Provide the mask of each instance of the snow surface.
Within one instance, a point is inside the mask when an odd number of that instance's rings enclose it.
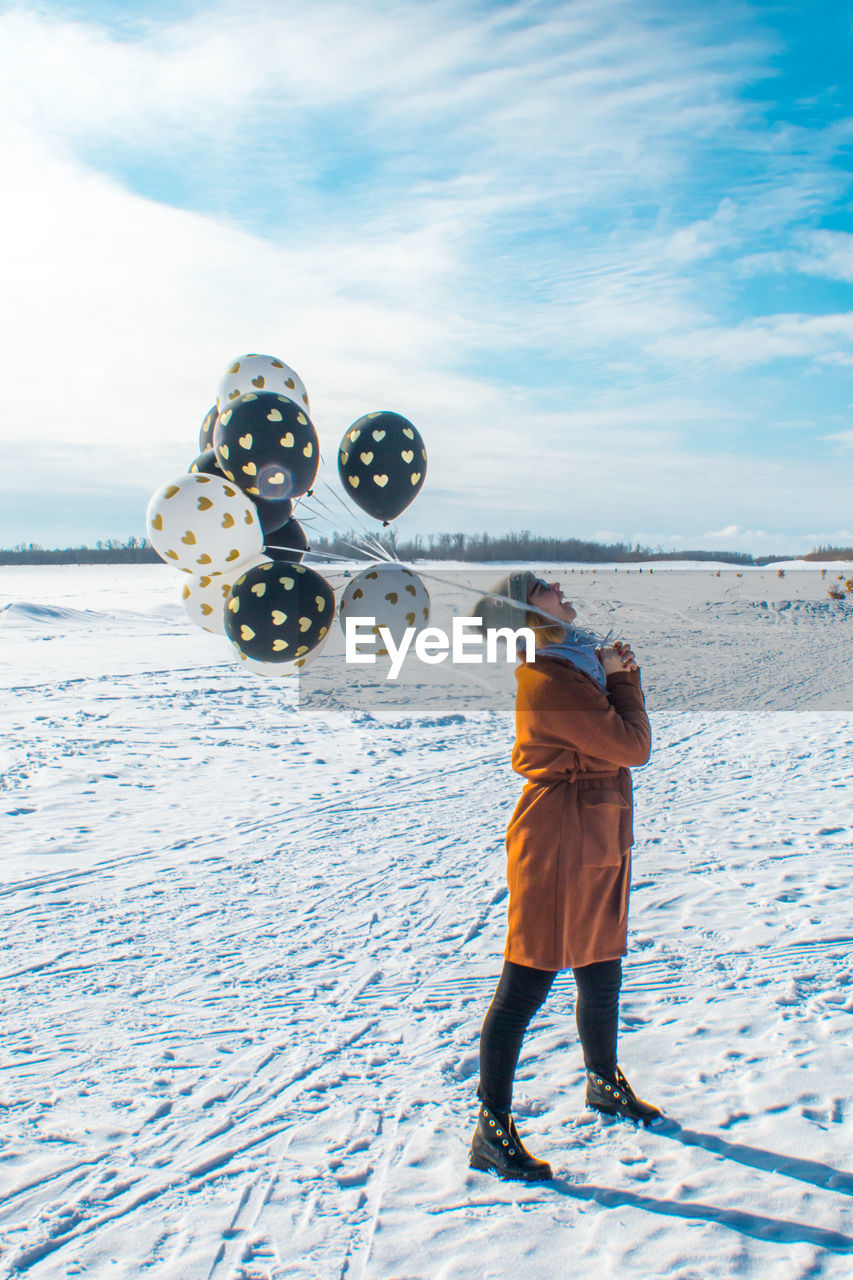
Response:
[[[527,1037],[517,1079],[515,1115],[531,1150],[552,1160],[555,1181],[534,1186],[501,1182],[466,1166],[476,1109],[477,1035],[501,965],[505,917],[503,833],[521,784],[509,768],[513,709],[455,695],[434,712],[401,690],[379,713],[336,697],[331,662],[319,698],[301,707],[293,682],[270,683],[236,669],[222,640],[191,627],[178,603],[179,576],[161,566],[0,569],[0,679],[3,713],[0,882],[6,924],[0,957],[3,1028],[0,1086],[0,1274],[218,1280],[467,1280],[547,1277],[801,1280],[853,1274],[853,1135],[851,937],[850,607],[824,607],[834,573],[714,570],[704,565],[656,574],[585,570],[562,579],[583,620],[620,626],[642,661],[655,742],[650,765],[635,771],[637,807],[630,945],[621,1012],[620,1061],[639,1093],[664,1106],[667,1120],[647,1130],[586,1112],[570,975],[562,976]],[[712,692],[695,678],[713,653],[734,652]]]

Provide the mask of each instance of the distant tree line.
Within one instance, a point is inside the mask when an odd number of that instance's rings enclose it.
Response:
[[[609,543],[534,535],[528,531],[498,535],[455,533],[421,535],[396,543],[386,531],[367,536],[357,530],[312,539],[311,550],[319,556],[352,558],[370,552],[371,543],[380,545],[407,561],[438,559],[475,562],[494,561],[567,561],[579,563],[628,563],[651,560],[662,561],[686,560],[723,562],[736,565],[759,566],[796,558],[812,561],[853,559],[853,548],[820,547],[804,556],[780,555],[757,558],[746,552],[699,549],[667,550],[623,542]],[[0,551],[0,565],[43,564],[163,563],[145,538],[132,536],[124,541],[116,539],[99,540],[94,547],[84,546],[50,549],[31,543]]]
[[[69,564],[142,563],[163,562],[146,539],[133,536],[123,541],[117,539],[97,540],[95,547],[83,546],[47,549],[35,543],[19,544],[14,548],[0,551],[0,565],[26,564]]]
[[[811,561],[853,560],[853,547],[836,548],[827,546],[828,547],[820,547],[800,558]]]
[[[653,548],[621,542],[609,544],[570,538],[538,536],[528,531],[495,536],[487,534],[439,533],[395,543],[387,533],[374,534],[373,539],[405,560],[436,559],[476,562],[491,561],[572,561],[578,563],[628,563],[652,560],[710,560],[745,565],[769,563],[773,559],[790,559],[790,556],[767,557],[757,562],[750,553],[701,550],[664,551],[662,547]],[[354,548],[366,548],[364,534],[351,532],[312,540],[312,550],[321,555],[352,557]]]

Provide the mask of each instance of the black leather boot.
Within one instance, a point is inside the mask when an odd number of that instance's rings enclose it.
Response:
[[[621,1070],[617,1066],[613,1078],[604,1077],[587,1069],[587,1082],[586,1101],[587,1105],[605,1114],[621,1116],[646,1123],[662,1116],[661,1110],[637,1097]]]
[[[552,1176],[551,1166],[545,1161],[536,1158],[527,1151],[521,1141],[512,1116],[493,1112],[481,1103],[477,1126],[471,1145],[469,1162],[471,1167],[478,1170],[493,1172],[502,1178],[530,1181],[549,1180]]]

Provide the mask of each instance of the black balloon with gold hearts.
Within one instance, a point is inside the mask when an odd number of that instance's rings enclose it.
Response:
[[[215,403],[204,417],[199,434],[199,452],[203,453],[213,447],[213,434],[218,415],[217,405]]]
[[[215,453],[212,447],[208,447],[199,454],[197,458],[193,461],[188,469],[189,473],[198,474],[214,474],[223,479],[227,478],[217,461]]]
[[[264,662],[291,662],[301,659],[323,640],[335,616],[335,598],[333,589],[315,570],[300,564],[266,562],[249,569],[234,582],[225,603],[224,622],[226,634],[242,654],[249,658]]]
[[[302,560],[304,552],[309,549],[309,543],[303,528],[295,518],[290,518],[279,528],[265,535],[264,553],[276,561],[296,563]]]
[[[306,493],[315,480],[319,463],[319,443],[316,431],[304,408],[281,394],[261,392],[243,394],[219,415],[214,432],[214,447],[218,464],[226,475],[254,501],[278,502]]]
[[[387,523],[397,517],[416,497],[423,485],[426,474],[427,455],[423,439],[415,426],[401,415],[388,410],[364,415],[345,432],[338,451],[338,470],[345,492],[368,514]]]

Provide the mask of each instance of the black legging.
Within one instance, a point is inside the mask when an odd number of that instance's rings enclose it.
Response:
[[[555,972],[532,968],[505,961],[496,992],[483,1024],[480,1041],[480,1080],[478,1095],[490,1110],[504,1114],[511,1110],[513,1080],[524,1036],[533,1017],[545,1000],[556,976]],[[621,982],[621,958],[572,969],[577,987],[576,1020],[586,1067],[602,1075],[613,1076],[617,1063],[618,1001]]]

